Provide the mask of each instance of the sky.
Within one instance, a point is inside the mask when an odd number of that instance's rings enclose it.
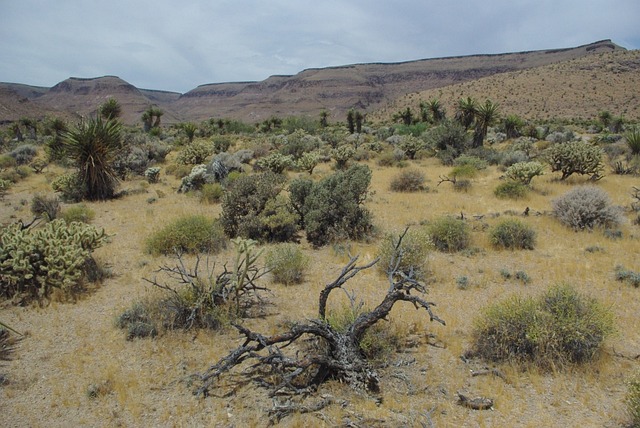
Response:
[[[640,49],[640,0],[399,0],[390,1],[372,0],[179,0],[0,0],[0,81],[50,87],[70,77],[86,78],[115,75],[139,88],[186,92],[202,84],[262,80],[272,75],[291,75],[310,68],[373,62],[394,62],[450,56],[514,52],[579,46],[603,39],[610,39],[628,49]]]

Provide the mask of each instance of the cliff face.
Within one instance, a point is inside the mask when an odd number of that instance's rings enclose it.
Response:
[[[123,121],[132,124],[138,122],[141,114],[152,103],[165,111],[162,122],[199,121],[214,117],[239,119],[250,122],[257,122],[272,116],[307,115],[316,116],[323,110],[328,111],[334,120],[343,120],[347,110],[354,107],[366,111],[373,111],[404,95],[473,80],[502,73],[529,69],[570,60],[598,53],[624,49],[607,40],[573,48],[488,55],[478,55],[420,60],[397,63],[360,64],[305,70],[293,76],[272,76],[260,82],[243,82],[208,84],[202,85],[184,94],[139,89],[117,77],[109,76],[88,79],[70,78],[47,90],[40,88],[30,91],[24,85],[0,84],[0,105],[7,107],[0,110],[0,120],[10,120],[11,105],[17,102],[6,95],[7,90],[40,111],[58,111],[77,116],[92,114],[100,104],[110,97],[116,98],[123,108]]]

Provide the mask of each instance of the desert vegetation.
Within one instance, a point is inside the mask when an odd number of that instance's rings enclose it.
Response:
[[[287,424],[363,426],[506,426],[519,414],[521,425],[606,425],[638,422],[637,346],[639,210],[636,124],[602,114],[573,122],[533,119],[492,98],[461,95],[453,107],[433,95],[420,101],[418,110],[402,108],[387,122],[374,122],[355,107],[344,117],[271,117],[253,125],[223,118],[165,125],[162,110],[150,105],[133,128],[119,122],[119,103],[112,99],[96,109],[96,115],[78,123],[25,121],[3,128],[0,150],[0,356],[12,355],[0,374],[1,412],[10,424],[38,425],[31,415],[49,414],[61,426],[70,410],[84,414],[81,424],[136,425]],[[28,397],[45,387],[48,396],[34,404]]]

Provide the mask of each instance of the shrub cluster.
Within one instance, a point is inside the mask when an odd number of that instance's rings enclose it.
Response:
[[[473,353],[483,359],[496,362],[507,361],[528,362],[543,368],[561,367],[571,363],[585,363],[592,360],[600,349],[605,339],[614,332],[613,313],[596,300],[580,294],[571,286],[563,285],[548,289],[540,298],[523,298],[515,297],[489,306],[475,322]]]
[[[106,238],[104,230],[99,231],[93,227],[82,223],[75,222],[68,224],[62,220],[54,220],[37,229],[25,228],[19,223],[10,225],[0,230],[0,297],[22,304],[34,300],[48,299],[54,290],[60,290],[64,297],[70,297],[73,293],[82,289],[83,281],[88,275],[88,270],[94,262],[91,255],[94,250],[102,245]]]
[[[424,190],[425,175],[417,169],[407,169],[397,174],[392,180],[390,184],[390,190],[397,192],[415,192]]]
[[[504,181],[497,186],[494,191],[495,196],[501,199],[522,199],[526,197],[529,191],[529,187],[525,185],[518,181],[506,180],[508,181]]]
[[[496,248],[511,249],[534,249],[536,240],[536,232],[529,226],[517,219],[507,219],[499,222],[489,232],[491,244]]]
[[[275,282],[287,285],[297,284],[303,281],[305,271],[309,265],[310,259],[300,248],[297,244],[289,243],[282,243],[276,245],[267,252],[265,259],[266,266],[271,273]]]
[[[427,259],[430,252],[433,248],[433,244],[425,228],[411,228],[404,235],[398,248],[398,234],[387,234],[381,243],[378,249],[378,253],[379,261],[377,266],[381,273],[388,274],[390,269],[396,269],[423,282],[426,278],[428,273],[428,266]],[[391,263],[397,263],[398,250],[402,256],[398,266],[391,266]]]
[[[603,190],[599,188],[591,186],[580,186],[574,188],[558,198],[552,201],[552,208],[554,214],[559,221],[575,230],[592,229],[596,227],[612,227],[618,225],[622,220],[621,210],[612,205],[611,201],[607,193]]]
[[[428,233],[435,248],[440,251],[452,253],[466,249],[470,245],[471,237],[469,227],[463,220],[457,219],[450,217],[442,217],[435,220],[427,227]]]
[[[170,223],[147,238],[146,243],[146,251],[153,255],[183,253],[216,253],[225,248],[227,241],[220,223],[216,220],[202,215],[189,215],[180,218]]]

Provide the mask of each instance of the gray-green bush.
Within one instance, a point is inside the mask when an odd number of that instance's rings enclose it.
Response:
[[[580,186],[572,189],[551,202],[554,215],[559,221],[575,230],[592,229],[598,227],[612,227],[616,226],[622,222],[622,217],[621,210],[613,205],[607,193],[602,189],[592,186]]]

